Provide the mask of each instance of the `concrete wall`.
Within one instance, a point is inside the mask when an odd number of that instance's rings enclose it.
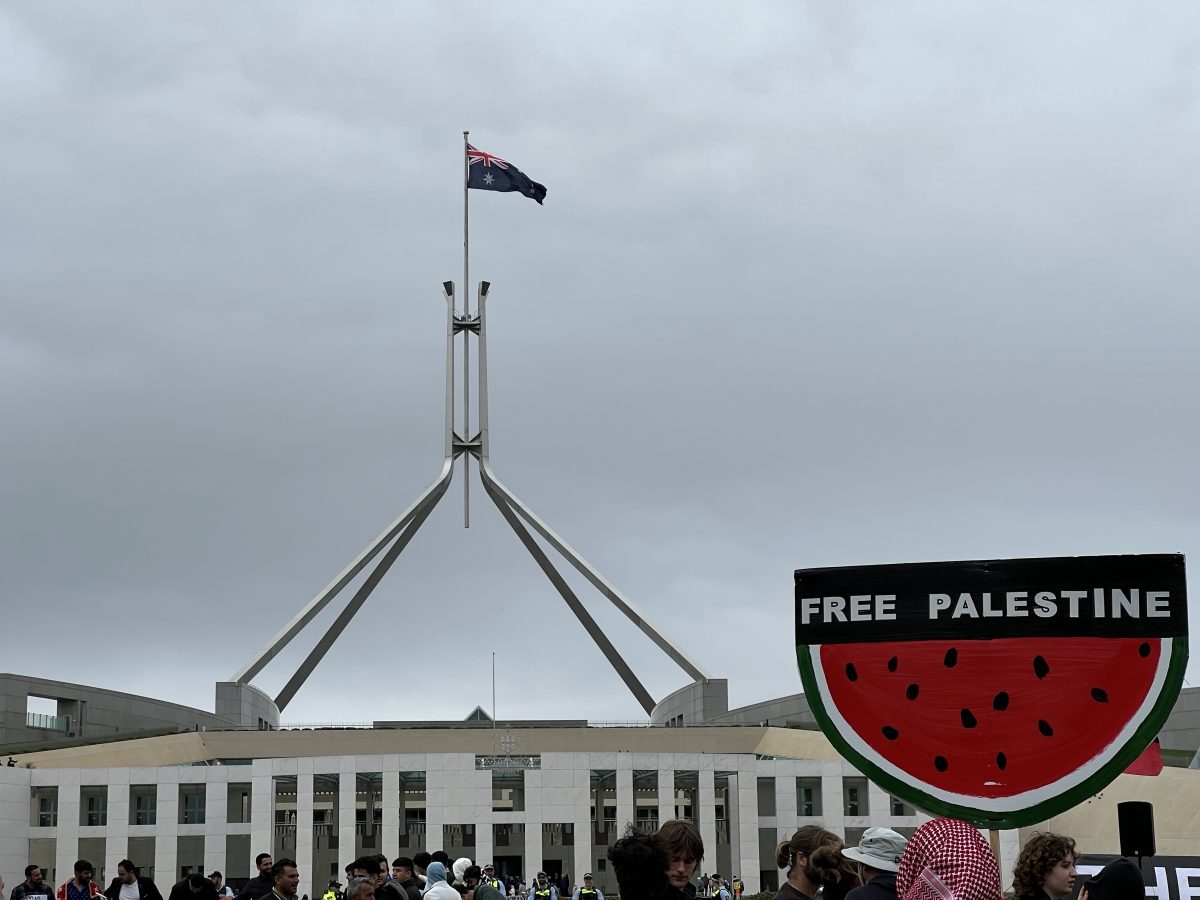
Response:
[[[710,721],[714,724],[758,725],[765,724],[777,727],[817,728],[817,723],[803,694],[792,695],[738,708],[714,717]]]
[[[726,679],[712,679],[707,681],[691,683],[667,696],[656,705],[651,714],[651,723],[661,725],[673,724],[686,725],[705,723],[728,711],[728,683]]]
[[[146,697],[82,685],[5,673],[0,675],[0,745],[52,741],[60,739],[84,737],[109,738],[125,733],[174,727],[189,729],[226,728],[233,724],[209,712]],[[32,695],[57,700],[58,716],[68,718],[70,730],[62,731],[29,727],[26,720],[28,697]]]
[[[250,684],[241,684],[234,682],[217,682],[216,687],[215,710],[218,717],[230,723],[244,727],[274,728],[279,725],[280,713],[272,698],[266,693]]]

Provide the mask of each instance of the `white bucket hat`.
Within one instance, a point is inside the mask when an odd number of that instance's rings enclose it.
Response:
[[[842,855],[847,858],[878,870],[896,873],[907,842],[905,837],[889,828],[873,827],[865,830],[857,848],[843,848]]]

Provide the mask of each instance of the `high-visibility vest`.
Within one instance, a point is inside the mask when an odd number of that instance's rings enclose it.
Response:
[[[494,878],[490,879],[485,878],[483,882],[484,883],[491,886],[497,890],[501,890],[501,893],[505,893],[501,887],[501,883],[498,879]]]
[[[322,900],[337,900],[337,893],[332,889],[323,894]]]
[[[534,896],[543,900],[551,900],[553,888],[548,884],[543,887],[539,886],[534,888]]]
[[[600,893],[594,888],[581,887],[579,891],[580,895],[580,900],[594,900]]]

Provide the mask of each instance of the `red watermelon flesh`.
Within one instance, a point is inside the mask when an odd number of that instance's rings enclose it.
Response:
[[[872,749],[918,781],[958,794],[988,797],[1007,797],[1057,781],[1078,769],[1110,745],[1150,692],[1159,662],[1161,641],[1138,638],[1020,638],[971,641],[893,642],[821,645],[820,662],[831,699],[847,723]]]

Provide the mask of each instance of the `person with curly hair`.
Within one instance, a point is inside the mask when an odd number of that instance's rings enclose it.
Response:
[[[1072,892],[1077,873],[1076,864],[1078,857],[1075,842],[1072,838],[1052,833],[1034,833],[1024,846],[1013,869],[1013,889],[1018,900],[1062,900]]]
[[[842,856],[843,841],[835,835],[816,825],[807,825],[799,829],[790,840],[779,844],[776,853],[777,867],[786,870],[787,878],[776,896],[776,900],[810,900],[821,890],[824,897],[844,897],[849,890],[858,885],[854,865]]]
[[[610,847],[607,854],[615,873],[621,900],[668,900],[672,896],[681,897],[682,893],[672,887],[668,879],[668,867],[670,856],[663,841],[655,834],[642,834],[630,830]]]

